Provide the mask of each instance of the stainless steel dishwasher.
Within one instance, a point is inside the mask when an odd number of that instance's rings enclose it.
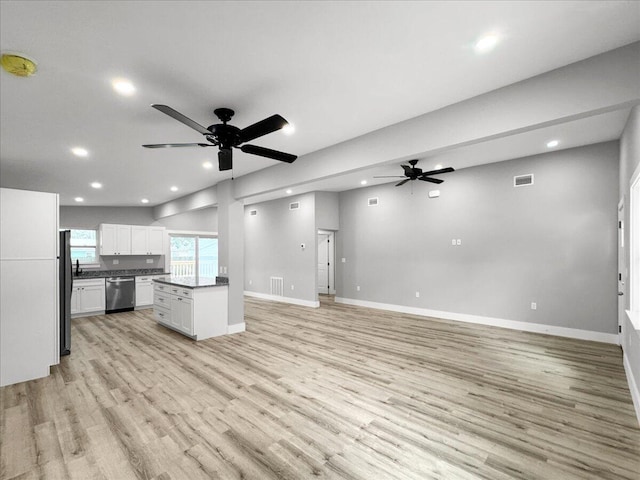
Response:
[[[135,277],[131,276],[122,276],[120,277],[110,277],[106,279],[106,312],[107,314],[134,310],[135,302]]]

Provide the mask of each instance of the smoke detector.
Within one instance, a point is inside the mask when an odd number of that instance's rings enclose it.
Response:
[[[4,70],[11,74],[22,77],[27,77],[36,73],[37,69],[37,65],[35,61],[22,54],[14,53],[7,53],[9,52],[1,54],[1,64]]]

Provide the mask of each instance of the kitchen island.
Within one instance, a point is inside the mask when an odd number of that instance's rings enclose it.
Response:
[[[168,275],[154,278],[154,316],[157,322],[162,325],[185,335],[195,340],[202,340],[208,338],[228,334],[228,281],[225,277],[208,278],[186,277],[176,277]]]

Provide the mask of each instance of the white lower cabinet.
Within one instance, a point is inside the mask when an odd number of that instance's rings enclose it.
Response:
[[[154,303],[154,289],[153,280],[154,276],[136,276],[135,279],[135,307],[137,308],[152,307]]]
[[[105,311],[106,304],[105,293],[105,280],[101,278],[99,279],[88,279],[82,280],[74,279],[73,284],[71,300],[71,315],[81,315]]]
[[[160,283],[154,283],[154,293],[153,297],[154,315],[157,322],[197,340],[201,340],[215,336],[227,334],[228,312],[228,286],[218,286],[194,289]]]

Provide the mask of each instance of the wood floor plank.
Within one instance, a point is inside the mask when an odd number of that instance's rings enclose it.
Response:
[[[638,480],[640,476],[640,434],[618,346],[337,304],[323,295],[319,310],[255,299],[245,299],[246,332],[196,342],[154,323],[151,309],[72,320],[72,356],[64,357],[48,378],[0,388],[0,479],[9,480],[33,478],[124,479],[279,479],[514,480]]]

